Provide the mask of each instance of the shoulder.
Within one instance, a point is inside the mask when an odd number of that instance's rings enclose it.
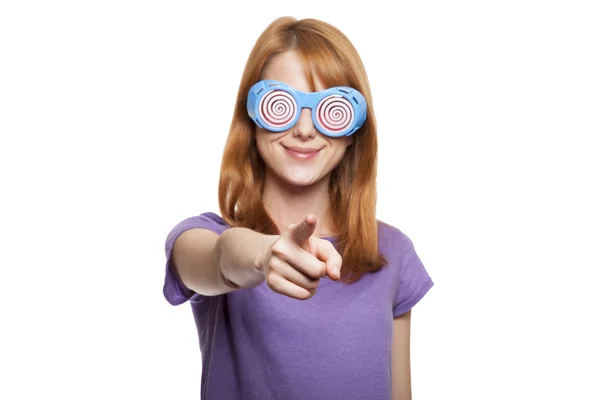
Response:
[[[182,221],[182,223],[194,223],[195,221],[209,223],[228,228],[229,226],[222,217],[217,214],[213,212],[206,212],[187,218]]]
[[[381,252],[401,255],[402,254],[413,246],[412,240],[400,229],[378,219],[378,242]]]
[[[211,212],[206,212],[201,214],[197,217],[204,219],[213,223],[226,229],[230,227],[225,221],[222,217],[215,213]]]
[[[379,251],[385,257],[387,264],[391,269],[394,274],[401,276],[411,276],[416,270],[419,274],[426,271],[416,250],[415,245],[409,236],[399,228],[378,220],[378,239]]]
[[[395,289],[395,294],[393,308],[393,316],[396,318],[411,310],[431,288],[434,284],[427,270],[417,252],[413,243],[409,236],[398,228],[378,220],[379,246],[380,252],[386,259],[392,278],[391,283]]]
[[[187,230],[198,228],[207,229],[219,234],[220,234],[230,227],[220,216],[212,212],[206,212],[201,214],[189,217],[181,221],[172,228],[167,238],[167,243],[172,242],[182,233]]]

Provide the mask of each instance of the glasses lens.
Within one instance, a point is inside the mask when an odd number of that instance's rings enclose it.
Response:
[[[334,134],[338,134],[348,129],[354,121],[354,110],[350,102],[344,97],[337,95],[332,95],[326,97],[319,102],[316,109],[316,115],[318,123],[329,133]]]
[[[260,100],[259,109],[260,117],[265,124],[267,128],[276,129],[284,127],[290,124],[295,119],[297,112],[297,106],[294,98],[288,92],[281,90],[272,90],[264,95]]]

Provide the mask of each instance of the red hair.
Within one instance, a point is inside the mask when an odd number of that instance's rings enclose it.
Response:
[[[307,78],[315,91],[315,76],[319,78],[326,87],[349,86],[359,90],[365,97],[367,104],[367,119],[361,128],[354,133],[353,142],[338,165],[331,173],[329,188],[330,206],[338,235],[336,245],[343,259],[342,280],[347,283],[357,282],[363,274],[380,270],[387,261],[378,251],[378,227],[376,217],[376,176],[377,150],[376,121],[372,106],[372,97],[364,66],[355,48],[344,34],[332,25],[316,19],[298,20],[292,17],[281,17],[272,22],[258,38],[248,58],[241,80],[229,133],[223,154],[218,193],[220,210],[223,218],[230,226],[241,226],[266,234],[280,234],[279,230],[267,213],[261,199],[266,167],[259,154],[254,138],[256,126],[246,112],[246,97],[251,86],[258,81],[271,56],[279,53],[292,50],[297,51],[305,62]]]

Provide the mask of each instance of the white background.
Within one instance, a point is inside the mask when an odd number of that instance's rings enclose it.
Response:
[[[1,283],[0,399],[198,399],[202,364],[190,304],[171,307],[162,296],[165,262],[164,241],[172,226],[190,216],[217,209],[217,188],[220,160],[243,67],[256,38],[274,18],[285,15],[323,19],[345,32],[361,54],[369,75],[379,127],[378,217],[407,233],[436,284],[413,311],[412,346],[413,395],[415,399],[600,399],[598,327],[599,209],[600,61],[600,14],[592,1],[426,1],[412,2],[254,1],[245,3],[184,1],[14,1],[0,5],[0,51]]]

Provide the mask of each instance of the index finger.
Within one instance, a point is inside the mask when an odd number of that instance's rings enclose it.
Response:
[[[316,215],[312,214],[308,214],[302,221],[298,223],[293,225],[286,231],[289,236],[297,245],[302,247],[314,232],[316,227]]]

